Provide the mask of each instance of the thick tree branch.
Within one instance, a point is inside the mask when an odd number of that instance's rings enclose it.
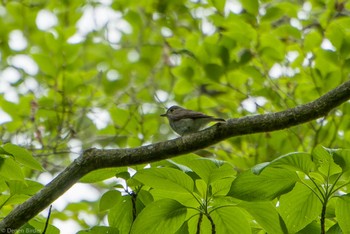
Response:
[[[350,99],[350,81],[348,81],[312,102],[283,111],[275,113],[245,117],[241,118],[228,120],[226,124],[218,124],[200,132],[172,140],[135,148],[121,149],[90,149],[86,151],[51,182],[35,195],[22,204],[18,206],[7,216],[0,223],[0,232],[11,232],[20,227],[49,205],[66,191],[82,177],[89,172],[101,168],[127,166],[157,161],[179,155],[195,151],[206,147],[233,136],[243,135],[261,132],[268,132],[283,129],[310,121],[326,115],[330,111],[342,103]]]

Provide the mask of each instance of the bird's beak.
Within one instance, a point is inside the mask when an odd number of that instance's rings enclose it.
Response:
[[[165,117],[167,116],[166,113],[165,114],[161,114],[160,116]]]

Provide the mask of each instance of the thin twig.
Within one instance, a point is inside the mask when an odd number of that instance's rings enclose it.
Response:
[[[51,214],[52,205],[50,205],[47,218],[46,221],[44,229],[42,233],[43,234],[45,234],[48,227],[49,221]]]

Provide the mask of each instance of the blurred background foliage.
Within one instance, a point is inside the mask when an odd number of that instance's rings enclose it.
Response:
[[[136,147],[176,137],[168,125],[167,121],[159,116],[170,106],[174,104],[227,119],[279,111],[312,101],[348,79],[350,67],[350,5],[347,1],[325,0],[298,1],[258,0],[241,1],[235,0],[149,0],[133,1],[119,0],[61,1],[25,0],[11,1],[3,0],[0,9],[0,110],[1,114],[0,135],[2,143],[10,142],[27,148],[49,173],[55,174],[60,171],[84,150],[91,147],[106,148]],[[327,116],[312,122],[281,131],[236,137],[225,141],[209,149],[216,158],[230,162],[240,172],[258,163],[269,161],[285,153],[296,151],[310,152],[318,143],[330,148],[342,147],[349,148],[350,126],[346,116],[350,111],[350,103],[346,102]],[[36,178],[39,174],[27,169],[26,178]]]

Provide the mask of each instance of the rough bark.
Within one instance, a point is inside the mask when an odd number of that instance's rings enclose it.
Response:
[[[13,232],[39,213],[65,192],[83,176],[93,170],[110,167],[129,166],[139,164],[152,162],[195,151],[214,144],[228,138],[236,136],[262,132],[267,132],[279,130],[304,123],[325,116],[333,109],[349,99],[350,99],[350,80],[341,85],[312,102],[279,112],[267,114],[243,117],[236,119],[230,119],[224,124],[217,124],[212,127],[197,133],[175,139],[135,148],[117,149],[88,149],[78,158],[40,191],[22,204],[18,206],[3,219],[0,223],[0,232],[5,233]]]

